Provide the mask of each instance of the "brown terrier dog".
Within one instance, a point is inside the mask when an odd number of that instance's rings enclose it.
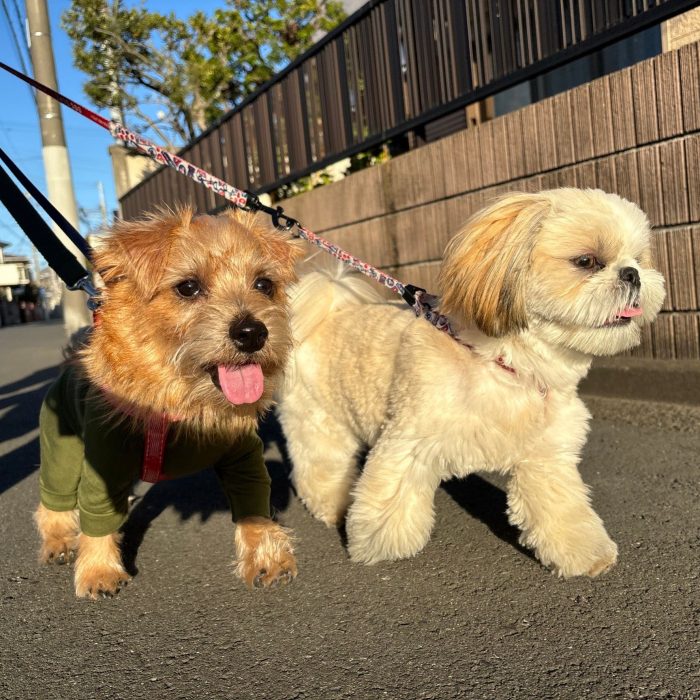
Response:
[[[255,221],[254,215],[230,210],[218,216],[194,216],[190,209],[154,214],[140,221],[118,223],[93,260],[105,283],[98,321],[87,343],[49,391],[41,410],[41,503],[34,517],[42,538],[41,561],[62,563],[75,556],[75,589],[77,596],[110,596],[129,580],[120,556],[118,531],[126,518],[129,488],[139,473],[142,456],[153,448],[149,425],[166,417],[171,426],[161,445],[164,479],[213,466],[226,492],[236,524],[235,543],[238,575],[250,586],[264,587],[293,579],[297,572],[290,535],[269,517],[270,482],[262,457],[262,444],[256,433],[258,416],[270,406],[291,346],[285,285],[295,280],[294,263],[301,250],[291,241]]]

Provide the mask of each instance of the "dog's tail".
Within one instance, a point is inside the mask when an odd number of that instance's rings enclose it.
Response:
[[[319,262],[314,255],[313,265],[306,264],[307,273],[303,269],[300,281],[290,290],[292,332],[296,345],[303,343],[308,337],[330,314],[339,309],[354,305],[384,303],[386,299],[374,284],[338,261],[334,260]]]

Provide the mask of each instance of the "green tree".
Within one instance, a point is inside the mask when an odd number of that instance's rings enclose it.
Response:
[[[229,0],[210,15],[198,10],[185,19],[169,14],[150,12],[142,5],[128,7],[119,0],[74,0],[62,17],[62,25],[73,42],[74,65],[89,76],[83,89],[95,105],[112,110],[113,118],[141,130],[152,129],[158,138],[169,146],[190,141],[220,116],[262,85],[289,62],[313,44],[318,32],[329,30],[344,18],[343,6],[336,0]]]

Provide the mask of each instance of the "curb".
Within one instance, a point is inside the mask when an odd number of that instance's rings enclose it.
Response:
[[[628,357],[619,358],[596,358],[588,375],[581,383],[579,387],[581,394],[646,401],[696,405],[700,405],[700,361],[690,360],[656,360]]]

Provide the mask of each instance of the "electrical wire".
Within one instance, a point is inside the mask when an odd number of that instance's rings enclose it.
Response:
[[[4,12],[7,22],[20,63],[25,74],[29,74],[20,42],[17,35],[14,24],[9,11],[6,0],[1,0]],[[21,27],[21,18],[16,0],[14,0],[15,10]],[[34,90],[29,85],[29,91],[32,97],[32,99],[36,104],[36,95]]]

